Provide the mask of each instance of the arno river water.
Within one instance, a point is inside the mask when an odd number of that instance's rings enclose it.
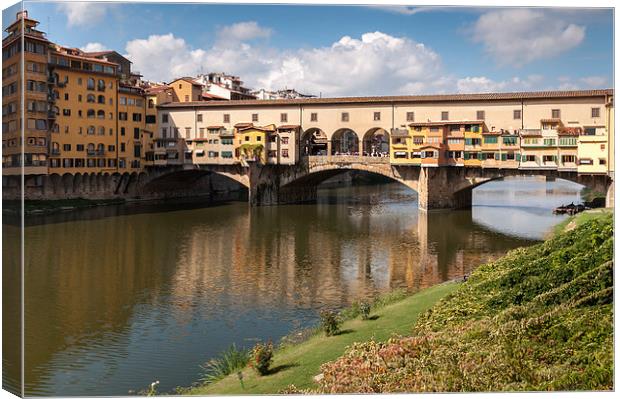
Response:
[[[398,184],[322,189],[317,204],[282,206],[250,209],[244,202],[234,202],[202,208],[197,204],[105,208],[28,220],[26,231],[25,294],[26,313],[25,358],[26,395],[122,395],[160,380],[160,390],[169,392],[176,386],[188,386],[199,378],[199,365],[229,346],[251,347],[257,340],[278,339],[290,332],[315,324],[320,308],[341,308],[355,300],[397,288],[416,290],[468,274],[475,266],[499,256],[516,247],[533,244],[564,217],[552,215],[551,209],[561,203],[579,202],[579,186],[563,181],[550,182],[526,180],[487,183],[474,191],[474,205],[471,211],[417,212],[416,193]],[[5,277],[20,274],[4,253]],[[4,240],[14,240],[18,229],[4,225]],[[15,289],[5,281],[4,289]]]

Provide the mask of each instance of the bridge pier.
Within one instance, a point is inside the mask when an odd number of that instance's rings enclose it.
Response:
[[[421,167],[418,182],[418,206],[420,210],[466,209],[471,207],[472,203],[473,186],[469,185],[461,189],[464,179],[459,169],[455,168],[437,167]]]

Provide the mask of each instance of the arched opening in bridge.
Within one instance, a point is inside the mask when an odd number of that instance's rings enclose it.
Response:
[[[389,134],[385,129],[381,128],[373,128],[366,132],[363,139],[363,154],[361,154],[365,156],[382,157],[389,156]]]
[[[311,128],[304,132],[300,141],[300,154],[303,156],[314,155],[327,155],[327,136],[321,129],[315,128]]]
[[[347,128],[343,128],[336,131],[332,136],[331,142],[332,144],[332,155],[359,155],[359,138],[356,132]]]
[[[247,200],[248,190],[246,186],[240,182],[225,175],[214,172],[203,170],[183,170],[166,174],[156,178],[149,182],[143,187],[142,192],[146,197],[150,196],[158,198],[203,197],[213,200]]]

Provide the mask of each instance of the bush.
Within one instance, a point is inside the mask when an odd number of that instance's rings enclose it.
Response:
[[[267,374],[271,365],[272,361],[273,353],[273,346],[270,340],[267,344],[257,343],[252,350],[251,361],[251,366],[256,370],[259,375],[263,376]]]
[[[320,312],[321,324],[321,329],[325,332],[326,336],[332,336],[337,335],[340,331],[340,326],[341,322],[340,318],[337,313],[331,310],[325,310]]]
[[[250,354],[248,350],[241,349],[240,350],[236,348],[235,344],[233,344],[216,358],[210,360],[200,367],[203,371],[200,381],[207,385],[222,379],[228,375],[243,368],[247,365],[250,358]]]
[[[367,320],[370,318],[371,304],[365,301],[362,301],[359,305],[359,310],[361,317],[362,320]]]

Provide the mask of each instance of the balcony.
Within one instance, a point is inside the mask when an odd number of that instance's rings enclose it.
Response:
[[[219,137],[234,137],[234,130],[232,129],[220,129],[219,133]]]
[[[51,155],[55,156],[59,156],[60,154],[60,150],[58,149],[52,149],[50,152]]]

